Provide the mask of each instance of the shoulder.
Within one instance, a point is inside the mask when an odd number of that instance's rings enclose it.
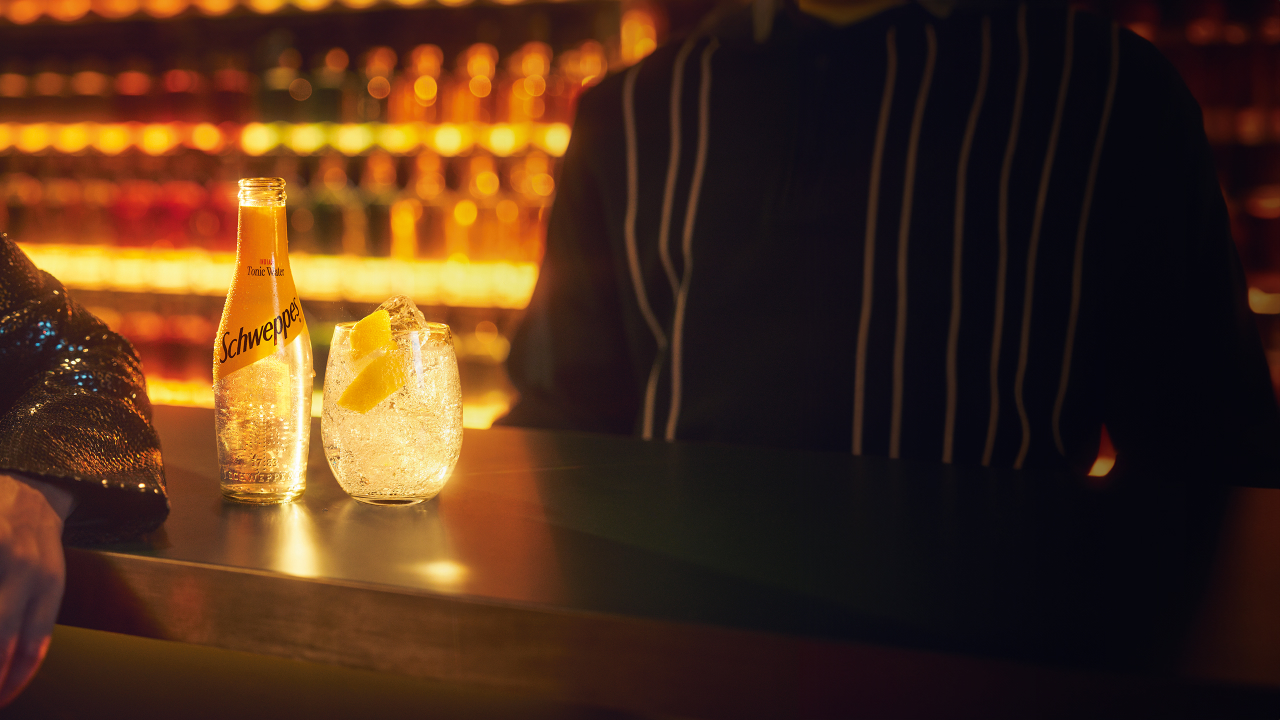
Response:
[[[6,305],[13,296],[28,296],[40,290],[44,284],[44,275],[30,260],[14,241],[6,233],[0,233],[0,305]]]

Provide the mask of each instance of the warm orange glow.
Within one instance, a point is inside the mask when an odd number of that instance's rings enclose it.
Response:
[[[195,73],[187,70],[177,69],[172,69],[163,74],[162,81],[163,87],[168,92],[187,92],[192,90],[195,86],[197,79]]]
[[[255,12],[262,14],[270,14],[275,12],[282,8],[285,4],[286,0],[245,0],[246,4]]]
[[[508,156],[516,149],[517,141],[515,132],[510,126],[496,126],[491,129],[488,139],[488,143],[489,149],[497,155],[502,156]]]
[[[519,217],[519,206],[512,200],[507,199],[499,202],[495,209],[497,217],[501,222],[510,224],[518,221]]]
[[[387,77],[391,75],[397,63],[397,55],[391,47],[381,46],[370,49],[365,55],[365,69],[367,77],[378,76]]]
[[[347,186],[348,178],[344,169],[339,165],[333,165],[324,170],[322,176],[324,185],[331,190],[336,191],[343,189]]]
[[[5,15],[9,20],[15,24],[22,25],[28,24],[39,18],[42,9],[40,3],[35,0],[12,0],[4,10]]]
[[[290,84],[288,89],[291,97],[295,100],[300,101],[306,101],[312,94],[313,90],[310,82],[302,78],[296,78]]]
[[[621,26],[620,50],[622,62],[626,65],[631,65],[653,52],[657,45],[657,37],[656,24],[652,15],[648,10],[641,8],[626,11],[623,15]]]
[[[212,154],[223,152],[229,142],[237,142],[242,151],[255,156],[264,154],[282,143],[298,155],[310,155],[329,144],[344,155],[360,155],[376,147],[394,155],[410,155],[425,146],[437,154],[452,157],[466,152],[477,143],[493,154],[504,158],[524,151],[530,144],[555,157],[563,154],[570,138],[569,126],[562,123],[475,123],[453,124],[400,123],[328,124],[250,123],[238,128],[229,124],[219,126],[208,123],[105,124],[11,123],[2,126],[13,144],[26,153],[50,148],[62,153],[76,153],[88,146],[106,154],[117,154],[135,145],[148,154],[165,154],[180,144]],[[1255,214],[1271,212],[1264,192],[1249,208]]]
[[[142,72],[136,71],[125,71],[116,76],[115,89],[118,94],[131,96],[144,95],[149,92],[151,84],[151,80],[150,76]]]
[[[1100,455],[1095,461],[1088,474],[1091,477],[1102,477],[1107,475],[1115,465],[1115,456],[1106,457]]]
[[[417,251],[417,222],[421,217],[423,209],[420,201],[412,199],[406,199],[398,201],[392,205],[390,215],[391,237],[391,257],[400,260],[413,260]]]
[[[520,51],[520,72],[527,76],[539,75],[544,76],[550,72],[551,49],[549,45],[541,42],[531,42],[525,44]]]
[[[225,14],[234,8],[237,4],[237,0],[193,0],[193,3],[199,11],[207,15],[215,16]]]
[[[522,82],[523,88],[526,93],[533,97],[541,96],[545,92],[546,86],[545,79],[540,75],[532,75],[525,78]]]
[[[212,409],[214,404],[212,385],[211,381],[197,380],[173,380],[147,376],[147,396],[153,405],[164,405],[186,407],[196,407]]]
[[[1250,215],[1263,219],[1275,219],[1280,218],[1280,185],[1265,185],[1257,188],[1250,193],[1245,202],[1245,209]]]
[[[27,91],[28,83],[26,76],[16,73],[4,73],[0,75],[0,96],[7,97],[21,97],[25,95]]]
[[[307,155],[314,153],[327,143],[327,128],[323,125],[298,125],[293,127],[289,137],[288,145],[296,154]]]
[[[222,132],[215,125],[208,123],[199,123],[191,129],[191,145],[195,148],[207,153],[213,153],[221,149],[223,142]]]
[[[8,149],[12,145],[14,138],[14,133],[11,125],[7,124],[0,124],[0,150]]]
[[[476,43],[469,47],[465,53],[467,74],[473,77],[482,76],[490,79],[494,77],[498,57],[498,53],[495,47],[486,43]]]
[[[408,294],[421,304],[460,307],[497,307],[518,309],[526,306],[537,279],[538,265],[528,262],[467,262],[465,256],[452,257],[448,261],[309,255],[305,253],[291,253],[290,260],[296,274],[309,280],[298,288],[304,299],[379,302],[392,293]],[[19,243],[40,269],[47,270],[72,289],[210,296],[225,296],[235,266],[235,253],[212,253],[199,249],[165,250],[100,246]],[[458,205],[469,204],[474,214],[475,204],[465,200]]]
[[[554,191],[555,184],[553,178],[547,173],[540,173],[533,175],[530,179],[530,186],[534,193],[541,196],[550,196]]]
[[[376,137],[376,143],[385,150],[391,153],[401,155],[411,154],[421,143],[417,126],[412,124],[388,124],[380,127]]]
[[[422,44],[415,47],[410,53],[410,65],[418,75],[429,75],[436,78],[441,70],[443,62],[443,52],[438,46],[430,44]]]
[[[37,95],[46,96],[56,96],[61,94],[66,83],[66,79],[63,75],[53,72],[39,72],[32,79],[32,88]]]
[[[72,76],[72,92],[77,95],[103,95],[110,84],[108,77],[101,73],[97,73],[92,70],[82,70]]]
[[[173,126],[165,124],[151,124],[143,128],[139,145],[141,150],[150,155],[160,155],[166,153],[178,144],[178,137]]]
[[[384,99],[389,96],[391,89],[389,81],[385,77],[379,76],[375,76],[368,81],[367,89],[369,94],[376,99]]]
[[[90,140],[90,130],[97,128],[87,123],[79,123],[63,126],[57,131],[53,143],[54,148],[60,152],[67,153],[77,153],[88,147]]]
[[[1248,303],[1252,311],[1257,314],[1271,315],[1280,314],[1280,293],[1270,293],[1255,287],[1250,287],[1248,291]]]
[[[69,22],[77,20],[84,16],[90,10],[91,4],[90,0],[51,0],[47,5],[46,10],[50,17],[58,21]]]
[[[40,123],[21,126],[14,146],[20,151],[26,153],[36,153],[48,147],[52,140],[48,125]]]
[[[550,154],[558,157],[563,155],[567,148],[571,133],[569,126],[563,123],[554,123],[547,126],[541,137],[540,147]]]
[[[326,54],[324,60],[326,69],[332,72],[341,72],[345,70],[349,63],[349,57],[344,49],[336,47],[329,50]]]
[[[105,18],[112,19],[126,17],[135,13],[139,10],[139,0],[92,0],[91,3],[95,12]]]
[[[311,12],[322,10],[331,4],[333,0],[293,0],[293,4],[301,10]]]
[[[244,127],[241,133],[240,144],[243,151],[247,154],[255,156],[263,154],[277,145],[279,141],[278,133],[272,126],[260,123],[250,123]]]
[[[450,125],[443,125],[438,127],[434,135],[433,149],[440,154],[446,156],[454,156],[462,150],[464,143],[464,139],[460,128]]]
[[[491,171],[486,170],[479,173],[475,179],[475,185],[476,189],[481,196],[490,196],[498,191],[500,183],[497,174]]]
[[[132,134],[128,125],[118,124],[102,125],[98,131],[96,140],[93,144],[94,148],[107,155],[115,155],[121,153],[132,144]]]
[[[372,132],[368,125],[352,124],[346,124],[337,127],[332,136],[332,145],[341,152],[348,155],[357,155],[368,149],[373,143]]]
[[[492,89],[492,83],[490,79],[483,75],[476,75],[471,78],[468,84],[469,91],[477,97],[487,97],[490,93]]]
[[[189,0],[143,0],[143,8],[145,12],[153,17],[162,18],[166,18],[175,16],[186,10],[189,5]]]
[[[455,205],[453,215],[455,221],[462,226],[470,226],[476,221],[478,214],[478,210],[476,204],[469,200],[461,200]]]
[[[431,106],[436,100],[438,92],[438,85],[436,79],[428,75],[423,75],[416,79],[413,86],[416,100],[423,106]]]

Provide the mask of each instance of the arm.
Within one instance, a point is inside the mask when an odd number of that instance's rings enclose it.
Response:
[[[140,365],[131,345],[69,299],[65,289],[53,278],[37,269],[6,236],[0,235],[0,648],[0,706],[9,703],[29,681],[44,658],[61,601],[64,584],[63,536],[83,540],[116,540],[157,527],[168,514],[158,438],[152,427]]]
[[[74,497],[66,490],[30,477],[0,472],[0,706],[7,705],[29,682],[46,654],[64,588],[64,562],[61,543],[62,526],[74,506]]]
[[[1114,294],[1104,355],[1108,369],[1105,420],[1117,449],[1117,472],[1163,478],[1179,476],[1249,485],[1280,487],[1280,423],[1259,338],[1246,299],[1246,283],[1230,232],[1229,222],[1196,103],[1171,67],[1147,43],[1129,35],[1122,45],[1122,66],[1132,70],[1121,78],[1114,121],[1100,178],[1108,178],[1100,220],[1107,223],[1101,246]]]
[[[73,541],[106,541],[124,538],[156,528],[168,514],[158,436],[150,425],[150,408],[139,361],[130,344],[68,298],[66,291],[53,277],[36,269],[9,238],[0,236],[0,396],[0,470],[32,476],[70,492],[78,502],[66,521],[66,536]]]
[[[598,92],[587,93],[563,164],[549,224],[546,251],[533,297],[513,340],[507,371],[521,395],[520,403],[499,424],[626,434],[634,430],[639,396],[625,333],[615,265],[608,241],[609,231],[598,182],[590,163],[593,124],[590,99],[598,99]]]

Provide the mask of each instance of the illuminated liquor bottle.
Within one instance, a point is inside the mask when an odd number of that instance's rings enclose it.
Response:
[[[223,496],[250,503],[278,503],[293,500],[304,492],[309,439],[313,379],[314,375],[311,344],[289,265],[283,178],[251,178],[239,182],[239,226],[235,271],[214,345],[213,371],[216,433]]]

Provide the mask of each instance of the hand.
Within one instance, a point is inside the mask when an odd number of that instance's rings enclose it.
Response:
[[[46,654],[64,590],[65,570],[61,538],[63,522],[73,509],[74,499],[67,491],[29,477],[0,472],[0,708],[12,701],[31,680]]]

